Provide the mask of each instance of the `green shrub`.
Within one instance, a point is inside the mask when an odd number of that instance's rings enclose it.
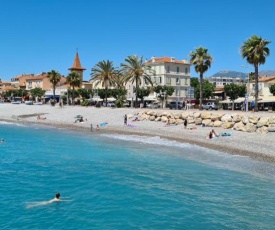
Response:
[[[84,100],[81,102],[81,106],[88,106],[89,105],[89,101],[88,100]]]

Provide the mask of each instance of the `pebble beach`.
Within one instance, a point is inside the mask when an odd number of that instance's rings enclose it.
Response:
[[[74,129],[85,132],[91,132],[91,124],[93,127],[93,132],[102,133],[107,133],[131,135],[139,135],[158,136],[161,138],[182,142],[190,143],[192,145],[197,145],[206,148],[216,150],[230,154],[235,154],[245,156],[264,161],[275,162],[275,144],[274,140],[275,136],[275,132],[270,132],[266,134],[252,133],[237,131],[232,129],[228,130],[221,128],[214,128],[217,133],[228,132],[232,133],[230,137],[219,137],[212,140],[205,139],[207,135],[213,127],[203,127],[199,126],[194,130],[184,129],[183,125],[170,126],[166,127],[165,123],[145,120],[133,122],[133,118],[137,113],[149,109],[131,108],[109,108],[101,107],[101,108],[77,106],[64,106],[64,107],[45,105],[29,105],[21,104],[17,105],[4,103],[0,105],[0,120],[3,122],[10,122],[19,123],[27,125],[43,125],[61,128]],[[75,122],[75,118],[78,114],[83,116],[84,122]],[[258,112],[256,116],[270,116],[270,113]],[[96,131],[96,126],[106,122],[108,124]],[[125,113],[128,117],[128,125],[124,125],[124,119]],[[36,119],[39,114],[47,119]],[[230,112],[221,110],[216,113],[230,113]],[[243,113],[240,111],[232,111],[232,113]],[[159,112],[167,110],[156,109]],[[6,137],[1,133],[1,139]],[[196,111],[191,109],[189,112]],[[178,112],[174,110],[170,112]]]

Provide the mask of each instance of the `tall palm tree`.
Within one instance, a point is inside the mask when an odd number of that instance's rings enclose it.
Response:
[[[125,77],[124,76],[124,81],[127,82],[131,82],[133,85],[135,81],[136,93],[141,83],[142,79],[146,80],[148,82],[153,86],[153,83],[151,77],[155,72],[150,68],[152,67],[148,65],[143,61],[143,57],[139,57],[135,55],[131,55],[133,56],[129,56],[125,59],[125,63],[121,63],[121,70],[122,70]],[[137,92],[136,94],[135,104],[137,107]]]
[[[74,106],[74,101],[75,87],[80,87],[81,82],[81,78],[80,74],[74,71],[72,72],[68,75],[68,76],[66,81],[68,85],[69,84],[72,88],[73,89],[72,92],[72,103]]]
[[[203,75],[211,66],[211,64],[213,61],[212,55],[208,54],[208,49],[205,48],[201,46],[201,47],[195,49],[195,51],[192,51],[190,54],[190,61],[193,66],[194,64],[195,71],[200,74],[200,102],[199,109],[202,110],[203,89]]]
[[[254,70],[255,76],[254,74],[255,80],[255,111],[259,111],[257,106],[258,102],[258,82],[259,78],[258,73],[259,65],[264,64],[266,60],[266,57],[269,56],[270,52],[268,47],[266,46],[271,43],[270,41],[263,39],[257,35],[253,35],[246,41],[245,41],[241,47],[241,52],[243,60],[244,58],[250,64],[254,66],[255,72]]]
[[[47,77],[51,83],[53,88],[53,93],[54,103],[55,101],[55,92],[57,84],[59,83],[61,79],[61,75],[56,71],[55,70],[51,70],[51,71],[46,74],[48,74]]]
[[[115,84],[115,79],[118,73],[118,72],[114,66],[112,61],[107,60],[107,61],[104,60],[99,62],[92,68],[91,79],[91,81],[96,82],[96,86],[101,83],[103,85],[101,86],[105,88],[105,97],[106,107],[107,105],[107,89]]]

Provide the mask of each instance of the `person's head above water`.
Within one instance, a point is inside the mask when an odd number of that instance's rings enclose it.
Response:
[[[55,198],[59,199],[60,197],[60,193],[56,193]]]

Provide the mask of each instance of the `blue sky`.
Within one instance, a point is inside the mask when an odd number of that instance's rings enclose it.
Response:
[[[182,0],[102,0],[98,1],[84,0],[47,0],[43,1],[33,0],[1,0],[1,7],[0,21],[1,29],[0,72],[0,79],[9,80],[15,76],[25,73],[36,73],[47,72],[54,69],[65,75],[69,73],[68,68],[72,66],[77,47],[82,65],[87,69],[84,74],[84,79],[89,80],[92,67],[99,61],[109,59],[117,66],[129,55],[135,54],[149,59],[153,56],[171,56],[177,59],[189,58],[190,52],[201,45],[208,49],[214,60],[211,68],[204,76],[210,76],[221,70],[230,70],[248,72],[248,69],[241,68],[241,65],[249,66],[251,72],[253,69],[240,56],[240,48],[243,42],[255,34],[273,42],[269,45],[270,53],[265,65],[260,66],[260,70],[275,70],[275,26],[274,9],[275,3],[271,0],[207,0],[188,1]],[[191,76],[199,76],[194,71],[191,66]]]

